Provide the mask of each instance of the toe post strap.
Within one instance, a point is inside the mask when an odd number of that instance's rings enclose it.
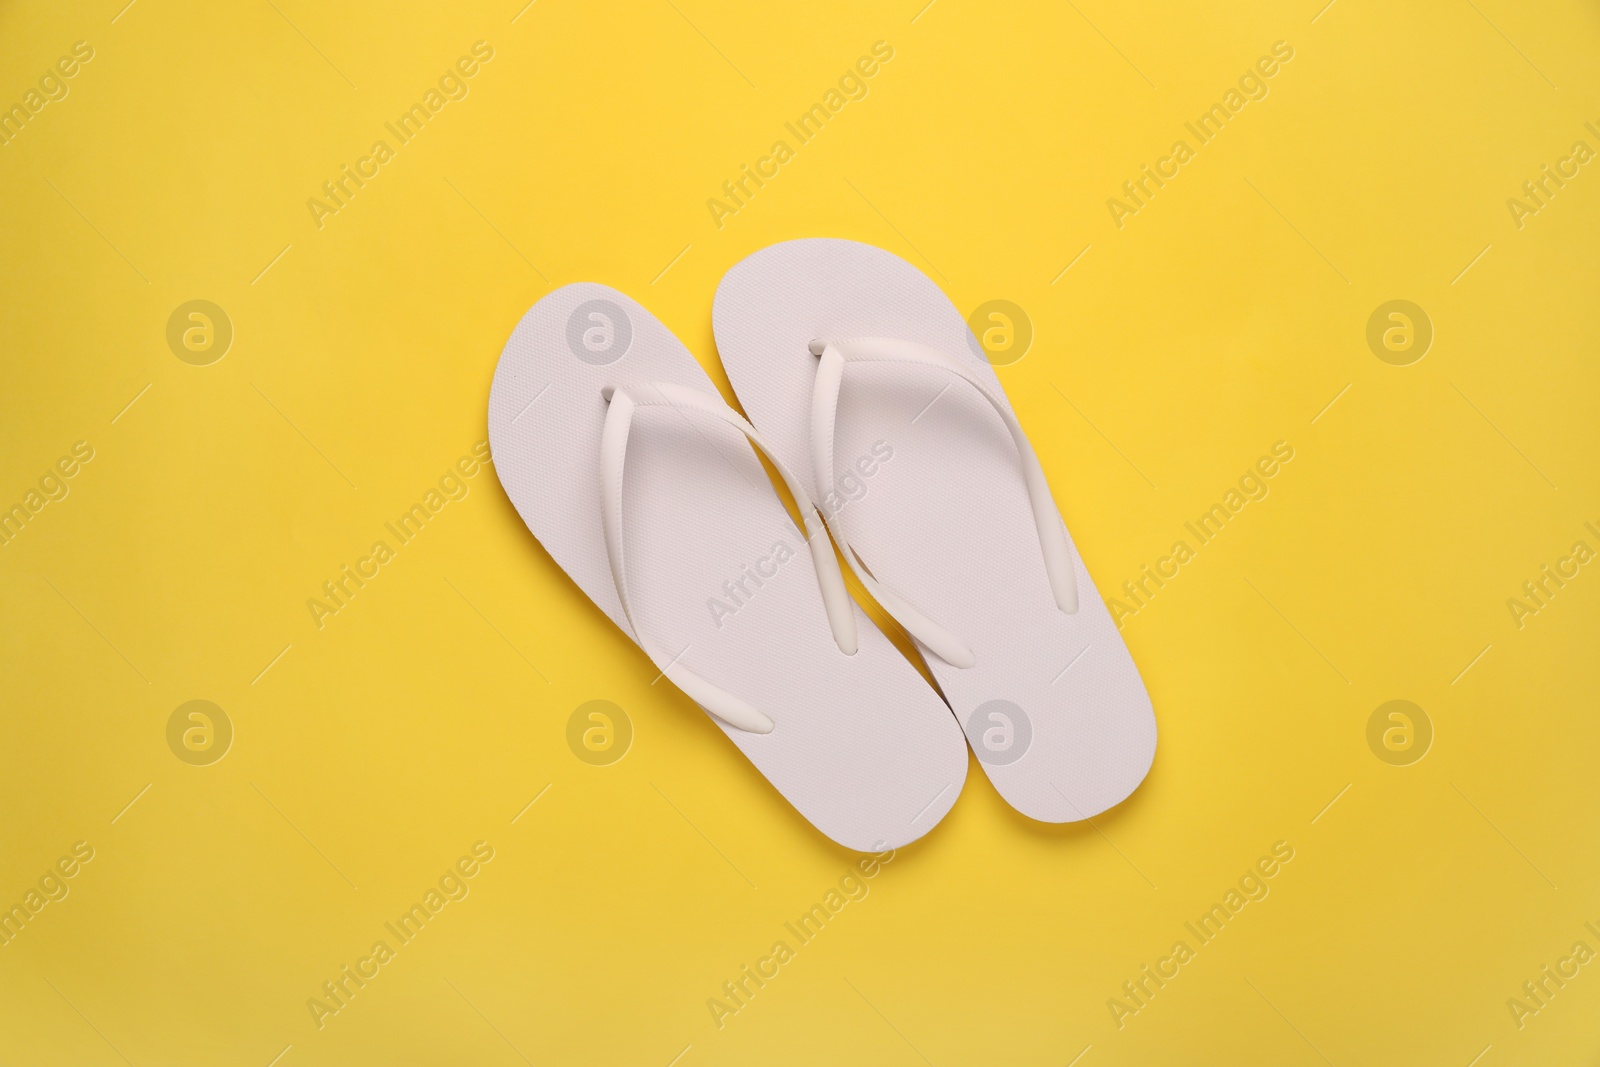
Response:
[[[715,717],[735,728],[758,734],[770,733],[776,726],[771,719],[748,702],[714,684],[677,662],[684,653],[669,657],[655,641],[642,633],[634,616],[627,579],[623,531],[623,477],[629,439],[635,414],[643,407],[669,407],[682,414],[712,417],[740,431],[775,465],[799,508],[832,636],[841,653],[854,656],[859,645],[856,618],[837,559],[815,504],[798,481],[748,422],[716,396],[665,381],[603,386],[601,396],[609,405],[601,435],[600,462],[603,530],[611,573],[622,609],[637,641],[661,673]]]
[[[872,362],[911,365],[954,376],[976,390],[1003,420],[1016,449],[1052,594],[1058,610],[1070,615],[1078,609],[1077,581],[1072,551],[1040,461],[1020,424],[1008,406],[962,364],[941,350],[898,338],[864,337],[844,340],[812,339],[807,348],[818,360],[811,407],[812,457],[820,490],[833,488],[834,444],[840,390],[847,364]],[[834,516],[834,531],[853,569],[890,615],[931,651],[956,667],[971,667],[976,661],[964,642],[914,608],[902,596],[884,588],[864,570]]]

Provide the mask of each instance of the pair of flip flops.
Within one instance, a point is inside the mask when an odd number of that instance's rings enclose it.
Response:
[[[496,472],[525,523],[551,556],[672,683],[702,707],[778,791],[823,834],[852,850],[894,848],[921,837],[952,808],[966,779],[968,743],[1001,796],[1024,815],[1054,824],[1090,818],[1126,798],[1146,776],[1155,749],[1155,716],[1138,672],[1065,529],[1044,474],[991,366],[953,303],[918,269],[885,250],[845,240],[803,239],[771,246],[737,264],[719,284],[712,312],[716,345],[748,420],[728,406],[688,349],[639,303],[601,284],[570,284],[543,297],[517,324],[494,373],[487,426]],[[943,695],[933,689],[848,595],[838,556],[914,641]],[[769,460],[800,514],[796,523],[756,455]]]

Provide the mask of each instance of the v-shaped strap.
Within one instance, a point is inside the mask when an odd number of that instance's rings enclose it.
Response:
[[[642,632],[633,615],[625,568],[622,499],[624,464],[634,415],[639,407],[663,406],[720,420],[742,432],[777,468],[801,513],[830,628],[840,651],[853,656],[857,649],[857,633],[852,604],[825,528],[817,519],[817,509],[802,486],[748,422],[714,395],[671,383],[651,382],[607,387],[601,393],[610,402],[601,435],[601,476],[603,532],[612,576],[624,614],[640,646],[665,677],[714,716],[732,726],[755,733],[771,733],[775,723],[750,703],[710,682],[677,661],[683,655],[667,656],[655,641]]]
[[[1060,610],[1071,615],[1078,607],[1077,586],[1071,551],[1045,475],[1028,438],[1007,405],[997,398],[989,387],[949,355],[931,347],[897,338],[864,337],[837,341],[812,341],[811,352],[820,358],[814,383],[811,416],[811,446],[819,487],[831,488],[834,480],[834,441],[839,393],[847,362],[881,362],[906,364],[952,375],[979,392],[1001,418],[1016,447],[1054,600]],[[903,597],[887,589],[866,573],[836,515],[832,517],[835,535],[853,569],[885,610],[925,647],[956,667],[971,667],[976,657],[960,639],[910,606]]]

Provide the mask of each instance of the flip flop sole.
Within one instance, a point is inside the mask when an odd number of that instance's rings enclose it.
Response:
[[[734,266],[719,285],[712,313],[716,343],[733,387],[751,420],[776,452],[815,492],[842,497],[848,539],[873,577],[971,646],[978,663],[963,670],[923,652],[984,769],[1002,796],[1020,812],[1045,822],[1087,819],[1125,799],[1143,780],[1153,760],[1157,732],[1151,704],[1140,676],[1075,547],[1072,552],[1080,603],[1075,613],[1062,613],[1053,600],[1016,448],[999,416],[969,383],[924,367],[879,363],[850,364],[839,394],[832,479],[819,478],[811,459],[811,407],[817,360],[808,347],[812,339],[899,338],[935,348],[956,359],[1004,402],[1004,390],[961,315],[942,291],[917,268],[885,250],[845,240],[805,239],[770,246]],[[888,442],[894,456],[871,475],[850,468],[850,460],[876,441]]]
[[[752,703],[776,724],[771,734],[755,734],[712,720],[802,815],[830,839],[858,851],[898,846],[920,837],[950,809],[964,784],[967,762],[960,732],[937,697],[858,607],[856,655],[844,655],[833,640],[809,549],[743,434],[719,420],[671,407],[639,408],[629,440],[623,488],[624,546],[633,619],[654,642],[699,676]],[[489,404],[489,437],[497,474],[529,530],[595,604],[632,637],[610,570],[602,526],[600,458],[606,387],[663,381],[717,396],[716,388],[688,350],[648,311],[615,289],[588,283],[565,286],[542,298],[518,323],[496,369]]]

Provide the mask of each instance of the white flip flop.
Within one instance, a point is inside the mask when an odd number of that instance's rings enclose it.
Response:
[[[1067,534],[1038,461],[978,343],[947,296],[917,268],[883,249],[846,240],[808,239],[783,242],[751,255],[727,272],[716,293],[712,320],[718,351],[743,408],[777,454],[822,504],[835,538],[867,588],[916,641],[987,774],[1002,796],[1019,811],[1043,822],[1087,819],[1125,799],[1145,777],[1153,759],[1157,731],[1150,700],[1131,657]],[[872,475],[852,462],[882,441],[894,456]]]
[[[632,299],[603,285],[568,284],[544,297],[521,319],[502,353],[490,393],[488,423],[494,469],[525,523],[546,550],[613,622],[637,642],[664,676],[698,703],[790,803],[821,832],[845,847],[863,851],[906,845],[935,825],[953,805],[965,780],[967,761],[961,732],[933,691],[848,596],[830,541],[802,483],[765,447],[801,511],[806,533],[797,528],[750,446],[763,444],[751,425],[725,404],[701,366],[670,331]]]

